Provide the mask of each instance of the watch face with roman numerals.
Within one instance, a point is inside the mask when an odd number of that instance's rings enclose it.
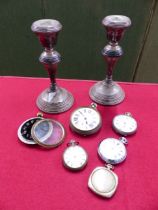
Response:
[[[96,132],[100,129],[101,125],[101,117],[98,111],[95,109],[91,107],[81,107],[77,109],[72,113],[70,120],[70,126],[72,129],[74,131],[80,134],[87,135],[88,135],[92,134]]]
[[[126,148],[123,143],[119,140],[114,138],[107,138],[100,142],[98,149],[98,153],[101,159],[107,163],[112,164],[117,164],[123,162],[126,158],[127,155]]]

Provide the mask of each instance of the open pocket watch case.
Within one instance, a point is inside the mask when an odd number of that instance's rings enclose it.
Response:
[[[20,140],[24,143],[34,145],[32,144],[37,144],[43,147],[48,148],[52,148],[56,147],[62,143],[64,139],[65,135],[65,130],[61,123],[58,122],[58,121],[51,119],[44,119],[43,116],[39,115],[37,117],[31,118],[27,120],[21,124],[18,130],[18,136]]]

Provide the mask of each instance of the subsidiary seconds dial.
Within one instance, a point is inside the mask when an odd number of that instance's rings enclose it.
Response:
[[[100,129],[102,122],[101,117],[99,113],[96,108],[97,105],[93,103],[92,102],[91,106],[87,107],[81,107],[75,110],[72,114],[70,118],[70,126],[72,130],[82,135],[88,135],[92,134],[96,132]]]

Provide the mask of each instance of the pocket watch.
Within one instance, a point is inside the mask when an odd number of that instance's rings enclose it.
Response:
[[[32,144],[37,144],[43,147],[48,148],[56,147],[62,143],[64,139],[65,135],[65,131],[63,126],[62,125],[62,124],[55,120],[51,119],[45,119],[44,120],[43,115],[38,115],[37,117],[31,118],[27,120],[21,124],[18,130],[18,136],[21,142],[22,141],[24,143],[34,145]]]
[[[88,160],[88,155],[84,148],[79,145],[79,143],[73,140],[72,140],[66,145],[68,146],[65,150],[63,154],[63,163],[65,167],[71,170],[77,170],[75,171],[83,169],[86,165]]]
[[[118,115],[113,118],[112,125],[113,129],[118,133],[125,136],[130,135],[135,133],[137,129],[137,124],[136,120],[132,117],[131,113],[127,112],[128,113]]]
[[[114,167],[112,165],[108,164],[104,167],[96,167],[92,172],[89,178],[88,183],[88,187],[95,193],[101,196],[108,198],[112,197],[116,190],[118,185],[118,177],[112,170]]]
[[[75,110],[71,115],[70,120],[70,126],[72,130],[79,134],[84,135],[88,135],[96,133],[101,127],[102,123],[101,115],[100,114],[97,110],[97,105],[94,103],[92,103],[91,106],[80,107]]]
[[[118,139],[112,138],[107,138],[100,142],[98,149],[98,153],[101,159],[107,163],[112,164],[118,164],[122,162],[126,159],[127,153],[125,145],[126,144],[128,143],[126,138],[122,137]]]
[[[33,145],[37,143],[33,140],[31,133],[32,126],[38,121],[42,119],[43,119],[43,114],[41,113],[37,113],[37,117],[35,117],[28,119],[21,124],[18,130],[18,136],[21,141],[26,144],[30,144]]]

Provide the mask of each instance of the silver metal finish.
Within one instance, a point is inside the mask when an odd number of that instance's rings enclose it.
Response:
[[[124,113],[126,114],[121,114],[114,117],[112,122],[112,126],[115,131],[120,134],[126,136],[134,134],[137,130],[137,123],[135,119],[134,119],[130,113]]]
[[[102,23],[105,28],[107,32],[107,38],[109,42],[108,45],[106,45],[102,51],[102,56],[103,54],[104,59],[107,63],[108,68],[107,69],[107,74],[105,79],[104,80],[97,83],[93,86],[91,88],[89,94],[92,100],[100,104],[105,105],[113,105],[118,104],[124,100],[125,94],[121,87],[115,82],[112,79],[112,75],[114,67],[118,60],[123,54],[123,50],[122,49],[118,44],[118,43],[121,39],[123,36],[126,29],[131,25],[131,21],[128,17],[120,15],[110,15],[112,16],[108,16],[103,19]]]
[[[89,178],[88,182],[88,186],[92,191],[98,195],[99,195],[106,198],[111,198],[114,194],[117,188],[118,184],[118,176],[111,170],[112,168],[109,164],[105,167],[98,167],[93,170]]]
[[[68,146],[65,150],[63,154],[63,163],[65,167],[71,170],[77,171],[83,169],[86,165],[88,161],[88,155],[84,148],[79,145],[79,143],[73,140],[72,140],[66,145]]]
[[[79,134],[84,135],[90,135],[95,133],[101,128],[102,122],[101,116],[99,112],[97,110],[97,105],[93,103],[92,102],[91,106],[80,107],[73,111],[70,118],[70,125],[71,129]]]
[[[49,75],[51,83],[50,87],[43,91],[38,97],[36,102],[39,109],[47,113],[60,113],[66,111],[71,108],[72,104],[73,106],[74,99],[71,93],[70,93],[65,89],[58,86],[57,87],[56,80],[56,73],[58,65],[58,64],[61,60],[61,56],[58,52],[54,50],[54,46],[56,45],[57,39],[59,32],[62,28],[62,26],[59,21],[51,19],[43,19],[34,22],[31,27],[32,31],[36,34],[40,41],[40,42],[44,48],[44,52],[40,55],[39,61],[43,64]]]
[[[124,144],[127,144],[127,140],[123,137],[122,136],[119,140],[114,138],[108,138],[103,140],[99,145],[98,149],[98,153],[101,159],[107,163],[112,164],[118,164],[122,162],[126,159],[127,154],[126,147],[125,148]]]

